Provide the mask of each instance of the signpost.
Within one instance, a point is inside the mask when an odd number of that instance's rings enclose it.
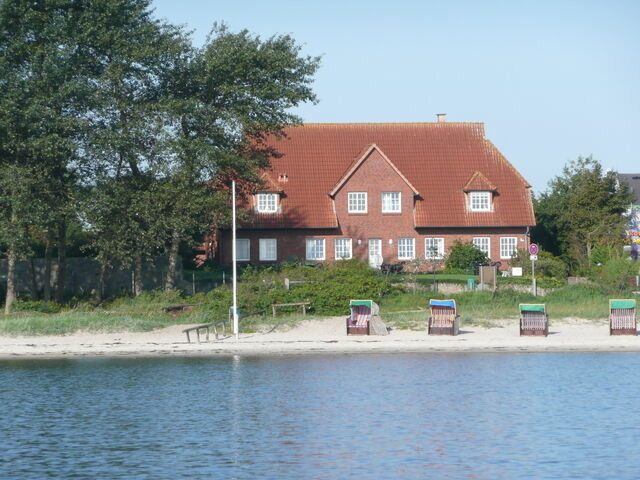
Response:
[[[532,268],[532,295],[537,297],[537,288],[535,276],[535,263],[538,259],[538,255],[539,249],[537,244],[533,243],[529,246],[530,257]]]

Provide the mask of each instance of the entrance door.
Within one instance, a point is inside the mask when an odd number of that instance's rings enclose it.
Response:
[[[368,239],[369,255],[369,265],[374,268],[380,268],[383,261],[382,254],[382,239]]]

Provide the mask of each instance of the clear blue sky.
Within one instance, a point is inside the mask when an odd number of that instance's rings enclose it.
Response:
[[[321,103],[301,107],[296,112],[307,122],[400,122],[435,121],[435,113],[447,113],[448,121],[484,121],[487,137],[501,150],[539,193],[546,188],[548,180],[559,174],[566,161],[591,154],[605,166],[623,173],[640,173],[640,32],[640,1],[631,0],[441,1],[259,1],[153,0],[156,15],[193,31],[194,44],[202,45],[214,22],[226,22],[234,32],[245,28],[265,38],[274,34],[291,34],[303,47],[304,54],[323,56],[314,86]]]

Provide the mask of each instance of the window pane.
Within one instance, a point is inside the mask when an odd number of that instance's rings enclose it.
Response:
[[[250,243],[249,239],[236,239],[236,257],[238,261],[250,261]]]
[[[502,237],[500,240],[500,257],[503,259],[510,259],[517,250],[517,237]]]
[[[444,258],[444,238],[425,238],[425,258],[430,259],[439,259]]]
[[[273,261],[277,260],[277,239],[259,239],[259,257],[261,261]]]
[[[474,237],[473,240],[473,244],[484,253],[488,257],[490,257],[490,238],[488,237]]]
[[[352,241],[349,237],[349,239],[335,239],[335,259],[348,259],[352,258]]]
[[[491,192],[483,191],[470,192],[470,207],[471,211],[491,211]]]
[[[392,212],[396,213],[401,211],[401,192],[382,192],[382,210],[384,213],[388,213]]]
[[[415,238],[398,238],[398,259],[413,259],[415,256]]]
[[[277,212],[278,205],[277,198],[277,194],[273,193],[266,194],[265,192],[261,194],[257,194],[257,211],[260,213],[273,213]]]
[[[348,192],[348,213],[367,213],[367,192]]]
[[[325,260],[324,247],[324,239],[306,239],[306,260]]]

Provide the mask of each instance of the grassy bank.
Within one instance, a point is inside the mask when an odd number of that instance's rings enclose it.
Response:
[[[101,332],[128,331],[147,331],[177,324],[196,324],[229,318],[212,306],[215,300],[215,294],[202,294],[183,296],[177,293],[148,293],[138,298],[122,297],[100,306],[94,306],[88,303],[76,303],[62,308],[41,302],[18,302],[16,312],[9,317],[0,319],[0,335],[64,335],[78,331]],[[495,293],[484,291],[448,295],[457,301],[463,324],[489,325],[495,319],[518,319],[518,303],[546,303],[551,320],[565,318],[605,319],[608,315],[608,294],[593,286],[577,285],[556,290],[545,297],[537,297],[511,290],[502,290]],[[394,292],[378,300],[381,307],[382,317],[390,327],[404,329],[423,329],[428,316],[428,299],[442,297],[428,292],[408,293]],[[241,317],[241,329],[245,332],[266,331],[276,328],[287,328],[308,317],[302,317],[298,314],[283,314],[273,318],[269,312]],[[162,308],[171,305],[191,305],[178,313],[167,313]],[[348,303],[345,302],[343,314],[348,315]]]

